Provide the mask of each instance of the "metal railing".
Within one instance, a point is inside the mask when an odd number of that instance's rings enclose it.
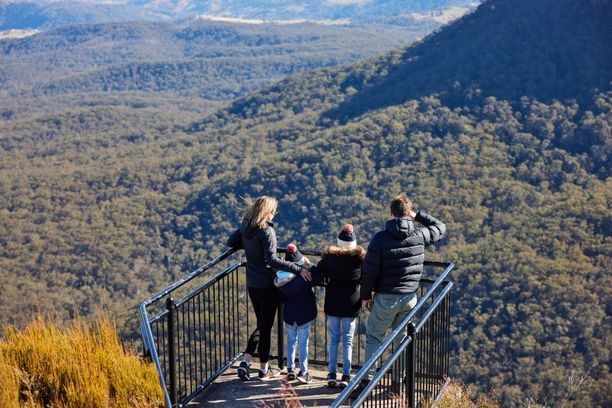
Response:
[[[210,384],[240,357],[256,321],[248,296],[243,262],[228,263],[228,259],[235,251],[229,250],[145,301],[140,305],[141,329],[145,351],[157,367],[168,407],[180,407],[185,405]],[[337,404],[348,402],[348,395],[373,362],[386,362],[363,395],[369,400],[382,398],[380,390],[388,385],[389,372],[404,372],[408,366],[407,353],[412,352],[412,363],[415,367],[406,377],[413,378],[411,394],[410,380],[405,381],[404,390],[391,397],[405,399],[409,395],[420,395],[419,399],[412,397],[413,405],[438,394],[448,370],[449,299],[448,292],[453,284],[445,280],[453,265],[444,263],[426,262],[426,266],[447,268],[437,280],[423,279],[419,294],[420,300],[412,312],[392,333],[371,362],[360,370],[353,381],[339,396]],[[327,365],[328,334],[325,314],[320,312],[311,326],[309,363]],[[278,308],[276,333],[272,332],[272,344],[277,346],[271,357],[277,359],[280,369],[284,366],[284,341],[282,315],[282,307]],[[353,347],[353,368],[360,368],[364,362],[365,328],[359,316]],[[319,310],[323,310],[324,284],[315,288]],[[222,270],[204,283],[197,285],[196,278],[210,275],[215,267]],[[413,326],[415,330],[400,343],[401,331]],[[316,257],[321,254],[314,251],[302,251],[305,255]]]
[[[168,407],[180,406],[192,399],[195,395],[218,377],[238,356],[242,320],[240,316],[239,302],[244,303],[244,291],[240,290],[240,277],[234,272],[242,266],[240,262],[233,264],[203,284],[190,291],[178,300],[173,297],[195,279],[208,272],[235,252],[232,248],[162,291],[144,301],[140,306],[141,326],[145,355],[150,356],[158,371]],[[153,317],[149,317],[148,309],[155,309]],[[227,296],[228,292],[234,296]]]

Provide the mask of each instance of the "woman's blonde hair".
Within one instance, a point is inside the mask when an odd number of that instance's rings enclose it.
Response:
[[[276,214],[277,204],[277,200],[268,196],[262,196],[257,198],[254,202],[250,199],[244,199],[249,206],[244,215],[244,221],[246,221],[250,227],[255,228],[262,229],[266,228],[269,216]]]

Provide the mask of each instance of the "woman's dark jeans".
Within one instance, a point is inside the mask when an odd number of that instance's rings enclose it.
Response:
[[[268,362],[270,353],[271,341],[271,332],[280,300],[278,292],[275,287],[261,288],[253,288],[249,287],[248,290],[249,297],[251,300],[256,317],[257,323],[257,327],[251,335],[249,339],[245,352],[251,355],[254,354],[257,348],[262,364]]]

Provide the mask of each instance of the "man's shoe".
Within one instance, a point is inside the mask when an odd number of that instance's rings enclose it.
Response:
[[[250,364],[245,361],[242,361],[239,366],[237,371],[238,375],[239,378],[243,380],[250,380],[250,376],[249,371]]]
[[[341,388],[345,388],[351,380],[351,379],[350,375],[343,375],[341,379],[338,383],[338,386]]]
[[[287,381],[292,381],[296,379],[296,374],[293,370],[289,370],[287,374]]]
[[[349,397],[351,399],[357,399],[368,385],[370,382],[370,380],[363,379],[359,384],[351,393]]]
[[[307,372],[302,374],[301,370],[297,377],[298,381],[305,384],[310,383],[313,381],[313,377]]]
[[[265,371],[261,369],[258,370],[258,378],[263,380],[275,377],[280,374],[280,370],[277,368],[274,368],[270,367]]]
[[[330,388],[335,388],[338,384],[337,377],[336,373],[329,373],[327,376],[327,386]]]

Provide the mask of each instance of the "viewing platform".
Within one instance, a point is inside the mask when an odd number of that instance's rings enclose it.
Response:
[[[285,381],[284,333],[280,307],[272,334],[271,366],[283,368],[283,375],[263,381],[257,378],[258,357],[253,358],[251,380],[243,381],[237,377],[236,370],[249,336],[255,327],[255,318],[247,293],[244,263],[233,250],[229,250],[145,301],[140,305],[141,325],[145,354],[151,358],[159,373],[168,407],[226,406],[230,407],[331,406],[419,407],[434,401],[448,383],[450,347],[450,292],[453,284],[448,278],[454,264],[439,262],[425,262],[425,269],[418,292],[418,304],[389,335],[369,361],[364,361],[365,327],[367,312],[360,312],[353,342],[352,380],[345,389],[329,389],[326,382],[328,338],[326,319],[323,309],[325,282],[315,288],[319,312],[312,324],[309,346],[309,371],[315,378],[310,384]],[[375,377],[355,401],[348,397],[372,366],[377,366]],[[301,250],[315,263],[319,252]]]

